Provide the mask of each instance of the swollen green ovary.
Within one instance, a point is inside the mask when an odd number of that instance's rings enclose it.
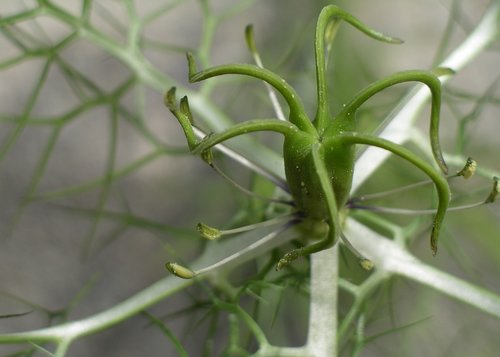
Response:
[[[346,146],[342,145],[329,145],[331,146],[325,149],[325,164],[329,172],[336,199],[338,209],[341,210],[345,205],[349,197],[352,183],[354,166],[355,150],[353,145]]]
[[[285,140],[284,147],[284,154],[285,172],[291,193],[297,206],[307,217],[318,220],[325,220],[328,216],[327,205],[314,162],[313,162],[311,150],[316,141],[311,138],[301,140]],[[354,156],[353,150],[341,148],[330,147],[324,149],[325,164],[339,209],[344,206],[348,198],[352,180],[352,164]]]

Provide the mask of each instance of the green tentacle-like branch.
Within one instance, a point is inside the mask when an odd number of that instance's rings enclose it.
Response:
[[[334,5],[330,5],[323,8],[320,14],[317,22],[315,38],[316,82],[317,80],[317,110],[315,118],[315,126],[321,132],[328,124],[330,117],[328,104],[329,100],[326,79],[325,46],[325,40],[330,46],[334,39],[341,20],[346,22],[370,37],[380,41],[396,44],[402,43],[402,40],[388,36],[369,28],[363,23],[355,17]]]
[[[300,135],[299,131],[293,124],[276,119],[256,119],[237,124],[221,133],[214,134],[210,134],[197,144],[193,151],[194,154],[199,154],[222,142],[238,136],[253,132],[264,131],[270,131],[280,133],[289,138]]]
[[[187,140],[190,151],[194,154],[200,154],[216,145],[232,138],[252,132],[267,131],[276,132],[282,134],[286,137],[292,137],[299,134],[299,130],[294,124],[277,119],[256,119],[237,124],[220,133],[207,135],[203,140],[198,141],[193,129],[194,120],[191,112],[189,108],[188,97],[181,98],[179,109],[176,104],[175,88],[171,88],[167,93],[165,97],[165,104],[178,120],[181,125]]]
[[[189,52],[187,55],[189,71],[189,78],[190,82],[199,82],[214,77],[229,74],[236,74],[243,75],[260,79],[268,83],[278,91],[283,96],[289,107],[290,111],[289,118],[290,122],[294,124],[300,129],[311,134],[315,133],[314,127],[305,112],[301,99],[293,88],[282,78],[273,72],[264,68],[249,64],[234,64],[217,66],[197,72],[195,62],[192,55]]]
[[[387,140],[369,135],[356,133],[345,133],[332,140],[345,145],[361,144],[375,146],[387,150],[411,163],[426,174],[434,183],[437,190],[439,202],[432,229],[430,242],[433,255],[437,254],[437,247],[439,232],[447,210],[451,196],[448,184],[446,179],[430,165],[410,151],[402,146],[391,142]]]
[[[354,117],[354,114],[363,103],[382,90],[394,85],[406,82],[420,82],[426,85],[430,90],[432,95],[432,99],[430,121],[430,139],[433,156],[444,175],[448,173],[448,168],[443,157],[442,150],[440,145],[439,134],[440,111],[441,103],[441,83],[437,76],[446,75],[450,75],[454,73],[451,69],[441,68],[434,71],[421,71],[415,70],[399,72],[388,77],[373,83],[360,92],[343,108],[342,113],[346,116]]]
[[[175,93],[177,88],[173,87],[166,93],[164,98],[164,102],[167,107],[178,120],[182,128],[186,138],[190,151],[193,151],[196,146],[198,141],[194,132],[193,127],[194,121],[189,106],[188,98],[186,96],[181,99],[179,108],[177,106]]]

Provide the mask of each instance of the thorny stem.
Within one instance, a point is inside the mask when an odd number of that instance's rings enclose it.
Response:
[[[337,139],[341,142],[355,144],[366,144],[382,148],[391,152],[410,162],[429,176],[433,181],[437,190],[438,198],[439,198],[438,207],[435,215],[432,229],[430,242],[433,255],[437,254],[437,242],[441,225],[450,201],[450,192],[445,178],[435,171],[431,166],[407,149],[384,139],[363,134],[353,133],[351,134],[343,134]]]

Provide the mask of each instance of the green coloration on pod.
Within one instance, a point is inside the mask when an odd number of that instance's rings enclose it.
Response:
[[[315,40],[315,52],[317,93],[316,112],[314,118],[309,118],[304,109],[303,103],[293,87],[278,75],[260,66],[245,64],[222,65],[198,71],[192,54],[187,54],[190,82],[197,82],[228,74],[243,75],[264,81],[283,97],[289,108],[288,121],[276,119],[256,119],[236,124],[222,132],[208,135],[200,141],[195,138],[192,127],[193,121],[187,98],[182,98],[178,109],[175,103],[175,88],[167,92],[165,103],[181,125],[192,153],[202,156],[210,165],[212,160],[209,150],[214,146],[234,137],[252,132],[269,131],[284,135],[283,156],[287,184],[302,223],[300,229],[305,237],[313,240],[310,244],[287,253],[277,264],[277,270],[282,269],[296,259],[326,249],[336,243],[341,235],[340,217],[349,199],[354,169],[356,145],[373,145],[389,151],[409,162],[426,174],[434,183],[439,199],[431,235],[431,250],[436,253],[439,233],[450,198],[448,183],[443,175],[447,173],[447,167],[442,155],[439,138],[439,114],[441,103],[441,87],[438,76],[454,74],[450,69],[438,68],[432,71],[402,71],[373,83],[361,91],[334,116],[330,112],[326,75],[325,52],[329,52],[341,19],[374,39],[390,43],[399,43],[403,41],[382,34],[369,28],[359,20],[334,5],[329,5],[322,10],[317,21]],[[372,135],[359,133],[357,127],[356,112],[366,101],[379,92],[394,85],[406,82],[419,82],[428,87],[432,95],[429,135],[433,156],[442,173],[404,147]],[[221,233],[203,224],[197,227],[205,238],[214,239]],[[373,269],[373,262],[359,255],[343,235],[343,240],[360,259],[360,265],[367,270]],[[252,54],[258,54],[251,28],[246,29],[246,40]],[[169,270],[179,276],[179,267],[171,266]],[[470,176],[473,164],[462,175]],[[185,270],[182,275],[190,275],[191,271]]]

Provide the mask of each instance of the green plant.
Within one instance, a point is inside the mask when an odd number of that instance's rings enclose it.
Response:
[[[369,148],[355,159],[354,144],[380,146],[407,159],[427,174],[438,188],[438,212],[396,209],[396,213],[436,214],[433,233],[433,249],[448,201],[448,183],[427,161],[412,153],[416,149],[427,159],[427,140],[422,139],[412,120],[429,95],[428,89],[417,87],[408,93],[385,119],[382,133],[373,130],[373,117],[381,117],[376,108],[360,108],[361,104],[382,89],[403,81],[421,81],[431,89],[432,99],[430,142],[436,163],[445,171],[438,136],[440,82],[449,81],[451,70],[460,78],[462,68],[499,36],[500,3],[493,1],[476,29],[435,70],[402,72],[375,83],[350,100],[350,82],[343,83],[334,123],[346,126],[356,134],[347,134],[330,124],[330,98],[327,94],[327,60],[338,23],[329,21],[334,14],[379,39],[395,41],[368,29],[336,7],[326,7],[317,24],[315,65],[317,92],[315,121],[308,120],[308,94],[300,101],[297,93],[310,93],[302,85],[295,90],[263,65],[256,51],[251,32],[246,37],[258,66],[245,65],[212,67],[210,57],[217,25],[254,5],[254,1],[239,1],[224,9],[216,10],[217,1],[192,2],[201,12],[204,21],[200,46],[167,45],[151,39],[146,31],[150,24],[183,8],[180,0],[146,9],[150,4],[127,1],[112,5],[125,10],[126,26],[105,6],[86,0],[77,6],[41,0],[1,17],[2,35],[18,52],[1,60],[0,69],[19,68],[25,62],[40,58],[42,66],[20,114],[2,113],[3,127],[10,129],[4,137],[0,153],[4,166],[23,143],[23,134],[41,128],[37,136],[49,134],[29,175],[23,194],[10,220],[13,236],[9,242],[19,242],[32,210],[42,205],[47,216],[52,208],[59,220],[90,218],[91,226],[80,236],[77,229],[60,229],[83,242],[83,254],[93,271],[99,270],[100,256],[115,270],[105,278],[105,292],[113,280],[126,287],[140,268],[153,266],[156,276],[164,274],[162,262],[166,259],[183,260],[183,250],[204,247],[200,256],[178,275],[198,274],[195,279],[183,280],[169,275],[140,290],[121,302],[114,302],[77,316],[88,300],[99,300],[95,292],[100,280],[84,284],[88,276],[74,277],[76,298],[65,293],[66,308],[46,308],[31,300],[44,300],[28,294],[12,295],[16,286],[4,288],[9,311],[3,313],[1,344],[25,344],[25,350],[13,350],[12,355],[86,355],[76,347],[69,352],[69,347],[84,337],[107,329],[113,335],[112,327],[142,313],[139,325],[149,324],[142,338],[159,330],[179,356],[202,352],[192,341],[202,335],[204,355],[248,356],[331,356],[341,352],[357,355],[374,340],[406,331],[410,338],[418,340],[418,326],[395,321],[377,328],[377,313],[397,305],[389,300],[398,276],[433,288],[441,295],[448,295],[469,305],[495,317],[490,323],[499,325],[500,300],[493,287],[487,290],[452,275],[439,259],[425,264],[410,242],[430,225],[426,219],[389,220],[382,214],[392,209],[372,205],[367,211],[366,200],[382,197],[359,194],[378,178],[375,169],[384,174],[372,187],[385,183],[400,186],[385,153]],[[183,97],[178,108],[171,90],[166,103],[180,122],[191,151],[199,154],[221,175],[228,176],[215,164],[227,156],[270,180],[273,184],[252,175],[252,197],[242,203],[229,226],[233,237],[205,243],[178,225],[172,211],[161,213],[159,220],[140,217],[140,201],[128,181],[148,164],[188,152],[163,140],[168,130],[158,130],[151,121],[146,86],[154,89],[156,106],[167,89],[175,86]],[[224,91],[216,78],[196,88],[182,85],[184,75],[166,74],[154,62],[150,49],[160,49],[180,60],[186,50],[193,53],[206,70],[197,73],[192,59],[189,64],[189,79],[196,81],[231,71],[263,79],[283,94],[290,110],[290,121],[266,120],[234,124],[217,94]],[[91,155],[104,169],[103,174],[80,177],[89,171],[82,160],[66,160],[64,169],[80,179],[60,189],[46,179],[67,132],[82,119],[89,124],[93,118],[106,119],[107,155]],[[445,103],[458,118],[456,149],[445,150],[447,163],[465,177],[475,165],[472,161],[462,170],[472,123],[483,109],[497,106],[494,84],[482,94],[452,88],[444,93]],[[126,73],[117,83],[104,83],[87,68],[80,69],[70,49],[81,40],[105,51],[107,60],[116,58]],[[184,310],[168,308],[176,303],[171,295],[182,290],[189,296],[186,312],[203,312],[198,324],[209,321],[207,335],[192,327],[182,340],[173,318]],[[51,92],[44,90],[55,68],[67,82],[72,98],[56,110],[38,106],[49,101]],[[138,237],[157,236],[148,255],[119,263],[106,257],[116,249],[137,250],[143,245],[126,238],[132,228]],[[284,167],[279,153],[240,133],[264,129],[285,134]],[[347,251],[339,260],[339,244],[331,247],[343,230],[353,247],[376,266],[370,274],[349,263],[352,257]],[[191,185],[196,204],[188,208],[186,225],[212,211],[214,197],[207,197]],[[242,102],[229,93],[229,102],[236,101],[235,117],[252,109],[251,116],[262,117],[255,102],[268,103],[261,96],[246,95]],[[155,174],[144,181],[153,191],[152,197],[176,208],[183,199],[175,198],[175,189],[169,190],[165,201],[160,198],[164,183],[154,187]],[[316,237],[325,237],[325,218],[330,235],[302,251],[296,239],[313,230]],[[342,167],[322,154],[320,147],[340,146],[335,153],[347,158]],[[123,143],[131,144],[123,129],[140,138],[147,149],[138,147],[123,155]],[[305,172],[294,171],[299,162],[292,147],[298,143],[306,148]],[[494,201],[498,188],[498,179],[492,188],[480,189],[480,205]],[[30,274],[50,291],[52,273],[44,274],[31,266]],[[133,343],[145,347],[135,330],[133,338],[120,338],[112,354]],[[64,25],[65,31],[58,39],[46,34],[50,25],[46,18]],[[285,333],[296,324],[306,345],[297,347]],[[483,155],[474,155],[479,162],[478,176],[489,178],[499,173],[485,168]],[[48,318],[47,326],[40,328],[35,323],[14,327],[36,314]],[[421,320],[425,316],[415,308],[406,310],[404,321]],[[21,259],[23,264],[36,263],[47,251],[39,247],[31,259]],[[460,19],[458,1],[451,8],[449,34],[455,19]],[[474,103],[470,115],[465,116],[457,100]],[[290,245],[297,250],[280,262],[281,272],[275,272],[275,266]],[[446,249],[438,257],[458,251],[448,245],[452,234],[445,230]],[[181,173],[170,163],[163,168],[180,182]],[[410,344],[391,354],[418,355]],[[222,232],[200,224],[200,230],[211,238]],[[318,200],[307,201],[302,186],[313,189]],[[315,18],[324,4],[311,2]],[[281,119],[279,99],[270,99]],[[251,230],[232,229],[242,223],[250,223]],[[288,182],[295,205],[283,189]],[[198,141],[205,134],[198,128],[217,133]],[[347,119],[358,111],[359,124]],[[305,216],[314,219],[303,224],[294,224]],[[85,169],[72,172],[71,161]],[[72,264],[78,258],[63,251]],[[261,228],[254,222],[272,219]],[[412,151],[401,146],[410,139]],[[259,194],[271,198],[270,202],[260,201]],[[411,195],[405,192],[404,201],[411,204]],[[301,254],[306,258],[287,264]],[[454,227],[448,214],[446,227]],[[420,294],[415,304],[426,301]],[[171,270],[185,268],[169,264]],[[102,130],[90,133],[90,140]],[[464,198],[474,196],[469,189]],[[27,21],[35,30],[23,26]],[[188,241],[183,248],[181,236]],[[404,189],[422,187],[414,184]],[[163,124],[166,110],[160,115]],[[98,112],[105,107],[107,115]]]
[[[325,36],[331,46],[340,20],[344,20],[369,36],[382,41],[397,43],[401,41],[383,35],[369,28],[352,16],[334,5],[322,9],[317,23],[315,41],[317,96],[317,108],[315,118],[311,121],[306,114],[299,96],[287,82],[274,73],[257,66],[247,65],[225,65],[197,72],[192,55],[188,54],[190,82],[196,82],[226,74],[239,74],[261,79],[275,88],[285,99],[289,107],[289,123],[279,119],[261,120],[257,119],[239,124],[219,134],[206,136],[202,141],[198,142],[192,128],[193,118],[189,108],[187,97],[182,98],[179,110],[175,103],[175,88],[167,93],[166,104],[180,122],[186,136],[190,150],[195,154],[201,154],[209,164],[213,165],[210,151],[214,146],[237,136],[259,131],[271,131],[284,135],[283,156],[287,187],[294,200],[292,205],[298,211],[290,221],[305,221],[304,235],[316,242],[289,252],[277,263],[277,270],[281,269],[296,259],[328,248],[335,244],[340,236],[339,213],[348,202],[354,170],[355,144],[371,145],[385,149],[407,160],[426,173],[435,184],[439,195],[439,205],[432,228],[431,243],[433,254],[437,253],[437,241],[439,232],[450,198],[449,188],[445,180],[428,164],[403,147],[371,135],[365,135],[357,131],[356,113],[361,105],[380,91],[392,85],[410,81],[417,81],[426,84],[432,92],[432,102],[430,134],[434,157],[445,175],[448,170],[443,158],[439,142],[439,111],[441,100],[440,82],[432,72],[410,71],[398,73],[372,84],[355,96],[339,113],[332,117],[330,113],[325,63]],[[201,227],[202,234],[213,240],[213,229]],[[371,261],[360,257],[362,265],[371,270]],[[254,43],[251,31],[247,31],[247,42]],[[441,74],[452,74],[451,71],[440,70]],[[329,229],[321,228],[326,223]],[[171,265],[166,265],[173,272]]]

